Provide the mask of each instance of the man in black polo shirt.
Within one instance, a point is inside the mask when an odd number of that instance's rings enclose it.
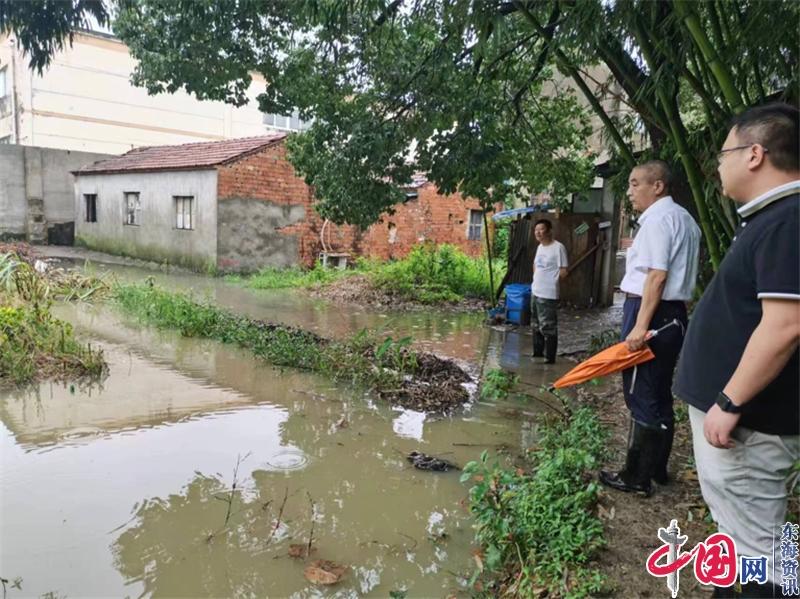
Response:
[[[769,556],[768,585],[754,588],[751,582],[742,596],[771,596],[781,577],[780,553],[773,548],[780,546],[780,528],[786,522],[787,492],[793,464],[800,459],[800,211],[799,117],[797,109],[784,104],[773,104],[751,109],[737,117],[718,155],[720,176],[724,194],[742,206],[737,209],[742,220],[727,254],[691,317],[678,368],[674,393],[689,404],[695,459],[702,492],[720,531],[734,538],[739,555]],[[734,596],[717,589],[716,596]]]

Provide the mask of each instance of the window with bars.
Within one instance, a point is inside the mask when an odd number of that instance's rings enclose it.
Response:
[[[93,223],[97,221],[97,194],[84,194],[85,210],[85,221]]]
[[[191,230],[194,228],[193,210],[193,196],[174,196],[175,208],[175,225],[176,229]]]
[[[469,217],[469,224],[467,234],[468,240],[480,240],[483,226],[483,211],[477,210],[470,210]]]
[[[139,226],[141,222],[141,211],[140,196],[139,192],[124,192],[125,204],[124,225]]]

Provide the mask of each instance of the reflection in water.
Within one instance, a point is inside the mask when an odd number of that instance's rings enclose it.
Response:
[[[413,449],[463,465],[486,449],[505,447],[512,455],[535,443],[538,403],[512,397],[502,402],[478,401],[453,416],[432,418],[380,404],[363,391],[298,371],[274,369],[231,347],[140,327],[104,308],[61,306],[57,313],[105,348],[111,371],[103,386],[82,388],[46,383],[27,390],[0,391],[0,562],[4,578],[23,577],[25,595],[37,596],[50,591],[69,596],[358,596],[388,596],[390,590],[409,589],[409,596],[444,596],[463,588],[461,575],[471,569],[470,545],[473,534],[458,473],[419,472],[404,459]],[[526,353],[526,333],[482,328],[479,315],[419,314],[380,315],[353,308],[335,308],[288,293],[257,293],[206,278],[169,276],[162,281],[169,287],[194,287],[224,305],[261,318],[296,324],[330,337],[377,325],[394,338],[411,334],[417,346],[476,362],[482,370],[500,365],[517,372],[530,390],[554,380],[569,364],[546,367],[532,363]],[[349,565],[348,575],[335,589],[317,589],[305,581],[302,561],[288,558],[288,545],[308,542],[313,512],[315,557]],[[236,456],[250,454],[241,466],[229,523],[224,525]]]
[[[288,557],[289,544],[307,544],[311,536],[314,549],[311,559],[329,559],[348,566],[348,572],[335,588],[337,596],[388,595],[388,590],[405,587],[419,589],[421,577],[440,579],[424,587],[435,594],[458,587],[458,581],[450,575],[440,575],[448,566],[448,551],[441,540],[446,522],[452,522],[453,514],[448,510],[433,509],[428,516],[427,536],[414,537],[413,523],[408,532],[400,532],[400,521],[387,528],[371,523],[373,513],[359,514],[355,508],[364,504],[350,485],[339,485],[317,496],[311,491],[286,487],[284,482],[262,471],[256,471],[246,487],[251,493],[234,492],[232,516],[225,526],[226,498],[231,498],[230,486],[218,478],[197,475],[177,494],[144,502],[135,513],[133,520],[112,544],[115,564],[125,579],[141,583],[145,595],[206,597],[259,596],[304,597],[317,595],[316,588],[303,577],[306,560]],[[387,493],[382,509],[387,512],[396,504]],[[388,522],[403,515],[401,511],[376,520]],[[335,499],[332,512],[327,509],[329,499]],[[442,584],[442,578],[450,578],[450,584]]]

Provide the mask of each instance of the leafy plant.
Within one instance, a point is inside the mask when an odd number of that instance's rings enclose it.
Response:
[[[396,261],[374,266],[367,274],[375,286],[403,298],[427,304],[433,304],[459,301],[465,297],[488,298],[491,294],[488,265],[485,258],[471,258],[455,246],[448,244],[435,245],[428,243],[416,245],[406,257]],[[500,280],[504,274],[505,264],[498,260],[492,267]]]
[[[598,333],[590,336],[589,350],[592,354],[597,353],[613,345],[619,341],[619,332],[613,329],[606,329]]]
[[[459,380],[447,380],[440,384],[424,377],[435,377],[436,371],[418,369],[421,357],[410,347],[412,338],[376,340],[365,329],[349,339],[331,340],[298,328],[256,320],[224,310],[210,303],[199,301],[187,293],[173,293],[146,283],[135,285],[118,285],[114,291],[114,297],[119,307],[146,323],[162,328],[176,329],[184,336],[203,337],[237,345],[276,366],[306,369],[323,373],[336,380],[348,380],[372,388],[383,397],[411,407],[417,402],[432,410],[438,405],[446,405],[447,398],[437,397],[445,390],[451,399],[466,400],[468,395],[459,385]],[[439,359],[425,353],[426,360],[429,364]],[[469,376],[458,368],[462,380],[468,380]]]
[[[505,399],[513,388],[519,381],[519,376],[515,374],[507,372],[499,368],[487,372],[482,382],[480,390],[480,397],[485,400],[495,401]]]
[[[300,267],[285,268],[267,267],[248,277],[233,275],[226,278],[233,282],[244,281],[247,286],[256,289],[305,288],[329,284],[340,279],[355,274],[354,270],[327,268],[317,262],[312,269],[304,269]]]
[[[594,510],[600,489],[591,474],[604,452],[605,436],[596,417],[588,407],[575,410],[566,428],[561,420],[547,420],[542,428],[539,444],[529,457],[530,473],[517,468],[509,469],[489,460],[488,452],[465,466],[461,480],[474,483],[469,492],[471,512],[475,518],[476,540],[481,547],[483,558],[473,576],[473,582],[481,579],[487,592],[494,596],[537,596],[543,589],[551,596],[582,597],[599,592],[603,585],[603,577],[589,562],[604,543],[602,525]]]

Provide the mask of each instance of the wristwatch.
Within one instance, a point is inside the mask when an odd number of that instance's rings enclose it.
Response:
[[[720,391],[716,399],[716,403],[724,412],[737,414],[741,412],[742,408],[732,402],[732,401],[724,392]]]

